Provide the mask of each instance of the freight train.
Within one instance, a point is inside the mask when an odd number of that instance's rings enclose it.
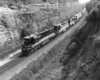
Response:
[[[86,12],[83,11],[79,13],[75,15],[73,15],[75,16],[70,19],[62,23],[52,27],[52,28],[44,30],[46,31],[40,32],[41,33],[34,35],[36,34],[32,34],[29,36],[24,37],[24,42],[22,46],[22,55],[27,56],[30,54],[43,46],[53,39],[57,37],[55,36],[58,36],[63,33],[69,28],[74,25],[76,24],[74,23],[76,23],[82,18],[84,13]]]

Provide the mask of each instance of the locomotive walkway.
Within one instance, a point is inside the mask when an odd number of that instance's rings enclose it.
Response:
[[[20,52],[19,52],[16,54],[12,56],[12,61],[9,62],[1,67],[0,68],[0,80],[8,80],[12,78],[15,74],[17,74],[23,69],[30,63],[35,60],[37,60],[37,58],[44,54],[48,53],[48,51],[60,41],[62,40],[67,36],[71,37],[70,36],[75,32],[75,30],[82,28],[85,24],[87,22],[83,19],[85,18],[82,19],[76,24],[65,32],[66,33],[61,34],[61,35],[50,42],[46,45],[35,52],[31,55],[30,56],[21,58],[22,57],[17,57],[22,53]]]

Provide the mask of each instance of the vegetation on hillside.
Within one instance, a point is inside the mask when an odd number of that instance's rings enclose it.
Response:
[[[86,6],[87,10],[89,13],[89,15],[86,20],[87,20],[87,24],[78,32],[76,36],[77,36],[80,41],[84,40],[83,45],[82,43],[81,47],[76,47],[79,45],[74,45],[74,46],[70,48],[72,49],[67,49],[68,51],[66,52],[65,50],[64,56],[61,60],[62,65],[63,63],[64,68],[62,70],[62,76],[61,80],[100,80],[100,75],[99,77],[100,71],[100,19],[99,14],[100,16],[100,10],[99,5],[100,7],[100,2],[98,1],[92,4],[89,4],[92,2],[89,2]],[[84,39],[81,38],[83,37]]]

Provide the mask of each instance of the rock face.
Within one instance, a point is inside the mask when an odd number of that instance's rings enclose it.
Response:
[[[40,1],[38,4],[37,2],[34,4],[29,4],[30,0],[29,1],[29,2],[26,1],[28,0],[24,0],[27,2],[27,4],[26,6],[24,2],[21,6],[14,7],[16,6],[13,4],[15,6],[13,6],[9,4],[9,2],[8,1],[8,6],[6,6],[0,7],[0,40],[1,38],[0,43],[0,47],[1,45],[0,49],[1,53],[0,55],[3,56],[1,55],[16,48],[17,47],[21,46],[22,41],[21,39],[25,36],[30,34],[34,34],[39,33],[39,32],[51,27],[54,25],[55,25],[68,19],[69,18],[70,18],[77,13],[82,10],[82,6],[77,2],[75,2],[71,3],[73,2],[58,3],[60,2],[55,0],[55,1],[51,3],[48,3],[49,1],[45,3],[39,3],[43,1],[37,0],[35,1]],[[19,1],[19,2],[16,0],[16,4],[20,3],[21,4],[20,0]],[[24,33],[24,36],[20,35],[23,33]],[[9,7],[8,9],[9,6],[10,5],[10,9]],[[9,48],[10,46],[10,50]]]

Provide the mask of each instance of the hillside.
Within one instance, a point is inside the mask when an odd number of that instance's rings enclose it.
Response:
[[[81,11],[82,11],[82,7],[76,0],[75,2],[72,0],[66,1],[63,0],[59,1],[55,0],[52,4],[48,2],[44,3],[40,3],[41,1],[39,3],[37,2],[33,2],[35,4],[29,4],[29,3],[33,3],[30,1],[39,1],[39,0],[25,0],[27,4],[19,2],[21,1],[19,0],[5,0],[1,2],[7,5],[2,5],[0,8],[0,39],[1,39],[0,44],[0,51],[1,51],[0,55],[1,57],[6,55],[6,53],[11,52],[11,51],[17,49],[15,48],[20,48],[23,41],[23,37],[32,34],[36,34],[42,31],[43,31],[48,28],[52,27],[52,26],[64,21],[70,18],[77,13]],[[13,5],[9,5],[10,1]],[[28,3],[27,1],[28,1],[30,2]],[[64,3],[62,2],[64,1]],[[77,9],[74,9],[75,8]]]
[[[19,6],[23,4],[31,4],[44,2],[48,2],[52,3],[53,1],[53,3],[58,2],[65,3],[63,2],[69,1],[73,1],[74,2],[79,0],[0,0],[0,4],[1,6],[6,4],[10,6],[11,5],[16,6],[20,5]]]
[[[82,41],[82,46],[81,44],[79,48],[78,46],[80,45],[73,46],[72,44],[72,47],[68,49],[68,48],[65,49],[69,51],[67,52],[65,52],[63,56],[64,56],[62,61],[61,63],[63,64],[64,68],[62,70],[62,79],[60,80],[100,80],[100,75],[99,77],[100,69],[100,20],[99,22],[100,18],[99,16],[100,14],[100,10],[99,5],[100,7],[100,1],[94,2],[93,0],[93,3],[92,1],[86,5],[86,7],[89,13],[89,16],[87,16],[87,23],[84,27],[84,28],[79,31],[76,36],[77,36],[80,41],[81,43]],[[75,52],[70,52],[73,51]],[[92,2],[93,4],[91,4]]]

